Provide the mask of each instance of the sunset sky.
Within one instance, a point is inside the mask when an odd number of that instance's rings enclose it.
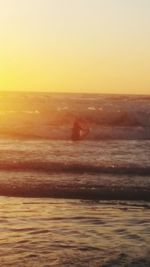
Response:
[[[0,91],[42,91],[65,92],[83,92],[114,93],[123,93],[150,94],[150,0],[0,0]]]

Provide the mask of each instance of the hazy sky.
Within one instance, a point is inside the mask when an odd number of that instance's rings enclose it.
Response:
[[[150,0],[0,0],[0,90],[56,91],[114,93],[141,93],[150,94]]]

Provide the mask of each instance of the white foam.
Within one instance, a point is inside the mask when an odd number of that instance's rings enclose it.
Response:
[[[88,106],[88,110],[95,110],[97,109],[93,106],[89,107]]]

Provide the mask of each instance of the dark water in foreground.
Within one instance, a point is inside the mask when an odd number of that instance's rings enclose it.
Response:
[[[150,225],[149,221],[150,215],[150,206],[143,203],[119,202],[99,202],[72,200],[46,199],[36,199],[12,198],[0,197],[1,204],[0,207],[0,229],[1,233],[0,238],[0,258],[1,266],[65,266],[122,266],[150,266]]]

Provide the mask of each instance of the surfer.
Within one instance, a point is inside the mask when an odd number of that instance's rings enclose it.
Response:
[[[87,124],[83,119],[79,118],[75,119],[72,130],[72,140],[75,141],[81,140],[85,138],[89,132],[89,128]]]

